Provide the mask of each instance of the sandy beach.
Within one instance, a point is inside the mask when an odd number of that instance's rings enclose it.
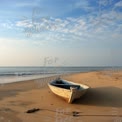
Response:
[[[24,81],[13,83],[6,84],[2,84],[0,87],[0,122],[122,122],[122,71],[115,71],[117,72],[111,71],[93,71],[95,72],[80,73],[63,76],[62,78],[75,82],[80,83],[86,84],[91,87],[90,88],[86,94],[82,97],[74,102],[73,104],[69,104],[64,100],[58,97],[51,92],[47,85],[46,85],[48,81],[49,81],[55,78],[54,77],[38,79],[36,80]],[[40,110],[34,113],[26,113],[28,109],[32,109],[35,108],[39,108]],[[73,111],[79,112],[78,116],[73,116]]]

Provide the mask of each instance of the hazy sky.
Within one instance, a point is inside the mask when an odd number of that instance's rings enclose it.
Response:
[[[122,66],[122,0],[0,0],[0,66],[39,66],[44,65],[44,59],[48,56],[48,60],[52,60],[53,63],[49,63],[49,65],[83,66]],[[55,58],[57,59],[56,63],[54,62]]]

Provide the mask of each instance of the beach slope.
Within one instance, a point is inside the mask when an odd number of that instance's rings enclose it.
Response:
[[[63,78],[74,82],[86,84],[86,85],[90,86],[90,88],[86,94],[82,97],[74,102],[73,104],[69,104],[64,100],[57,96],[53,94],[47,86],[47,82],[53,79],[55,77],[35,80],[25,81],[13,83],[1,85],[0,88],[0,122],[62,122],[99,122],[121,122],[122,120],[122,71],[115,72],[107,71],[94,71],[96,72],[91,72],[74,74],[61,77]],[[25,113],[29,110],[34,108],[38,108],[40,110],[33,112],[35,113]]]

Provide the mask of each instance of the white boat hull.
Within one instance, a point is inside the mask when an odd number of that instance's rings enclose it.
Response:
[[[54,86],[49,83],[48,84],[49,87],[53,93],[61,97],[66,100],[67,100],[68,103],[72,103],[74,100],[79,98],[85,94],[89,87],[85,85],[81,84],[73,83],[74,82],[65,81],[73,85],[78,85],[81,87],[78,89],[70,87],[70,89],[61,88],[56,86]]]

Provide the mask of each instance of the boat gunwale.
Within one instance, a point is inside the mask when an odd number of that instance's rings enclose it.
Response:
[[[77,85],[81,87],[80,88],[76,90],[80,90],[78,91],[83,90],[88,90],[90,87],[89,86],[85,84],[75,83],[70,81],[64,80],[63,79],[64,82],[69,83],[71,84],[59,84],[59,86],[63,85],[61,86],[66,85],[75,85],[73,86]],[[57,80],[53,80],[53,81],[48,82],[48,85],[52,86],[56,88],[68,90],[69,91],[71,89],[68,89],[56,86],[51,84],[53,82]]]

